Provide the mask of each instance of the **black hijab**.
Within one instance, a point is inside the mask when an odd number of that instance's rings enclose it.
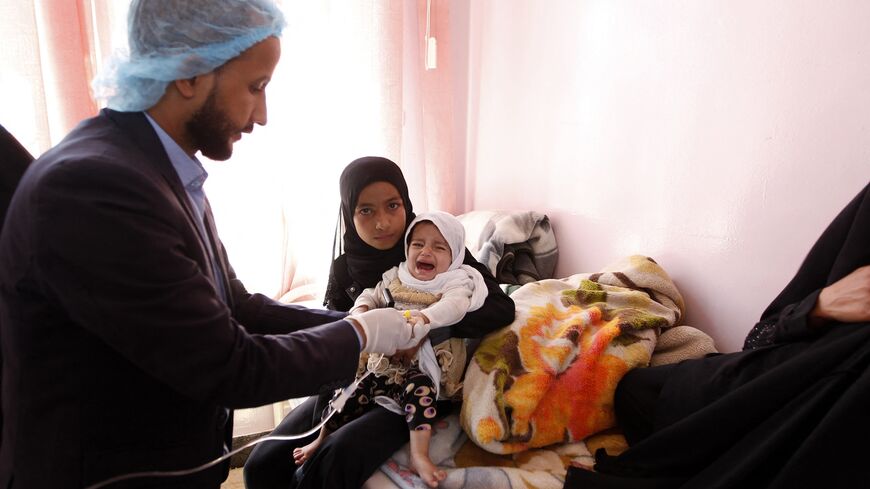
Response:
[[[401,262],[405,255],[403,239],[399,240],[394,247],[388,250],[379,250],[365,243],[355,228],[353,220],[354,211],[360,194],[365,187],[376,182],[386,182],[392,184],[397,190],[403,201],[406,214],[405,229],[415,217],[406,182],[399,166],[390,160],[382,157],[364,157],[353,161],[343,171],[340,178],[341,207],[336,235],[344,228],[340,247],[334,247],[332,264],[324,304],[336,306],[349,302],[364,289],[375,286],[385,271]],[[345,307],[333,307],[341,310]]]

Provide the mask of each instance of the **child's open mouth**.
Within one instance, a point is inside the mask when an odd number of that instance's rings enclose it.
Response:
[[[422,262],[417,262],[417,266],[418,270],[425,271],[431,271],[435,268],[434,264]]]

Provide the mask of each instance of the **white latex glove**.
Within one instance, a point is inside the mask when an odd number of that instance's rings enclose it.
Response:
[[[358,322],[365,334],[366,340],[362,353],[382,353],[386,355],[393,355],[397,350],[410,348],[420,341],[428,332],[428,325],[418,326],[412,329],[408,324],[405,316],[398,310],[390,308],[380,308],[354,315],[349,318]]]

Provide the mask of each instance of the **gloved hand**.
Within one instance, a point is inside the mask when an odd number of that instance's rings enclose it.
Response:
[[[428,325],[419,325],[412,329],[401,311],[390,308],[382,308],[361,313],[349,317],[357,322],[361,326],[366,337],[365,345],[361,351],[365,353],[381,353],[392,356],[397,350],[410,348],[415,345],[427,334],[429,329]]]

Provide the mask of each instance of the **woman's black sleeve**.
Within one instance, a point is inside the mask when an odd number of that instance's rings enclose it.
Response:
[[[774,344],[798,341],[819,335],[823,330],[811,327],[807,321],[822,289],[836,282],[857,269],[870,263],[870,192],[870,184],[852,199],[828,226],[810,250],[794,277],[764,312],[761,319],[750,332],[744,344],[744,349],[752,349]]]

